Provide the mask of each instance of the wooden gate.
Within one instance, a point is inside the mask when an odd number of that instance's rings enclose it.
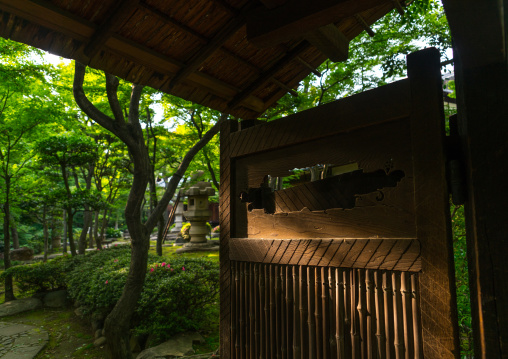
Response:
[[[438,50],[428,49],[409,56],[407,79],[272,122],[238,131],[235,122],[226,123],[221,130],[221,258],[221,358],[458,358],[458,341],[448,195],[445,176],[444,143],[444,122],[439,57]],[[329,175],[312,182],[304,182],[306,170],[316,170]],[[280,185],[295,168],[299,173]]]

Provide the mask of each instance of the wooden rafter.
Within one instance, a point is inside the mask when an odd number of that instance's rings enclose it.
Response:
[[[116,3],[111,10],[110,14],[103,24],[96,30],[85,47],[84,52],[86,56],[91,57],[105,44],[109,37],[111,37],[132,13],[139,4],[140,0],[123,0],[123,1]]]
[[[348,57],[349,41],[343,33],[333,24],[329,24],[320,28],[310,32],[305,35],[305,39],[317,48],[331,60],[337,62],[346,61]]]
[[[400,1],[398,0],[393,0],[395,7],[395,8],[400,15],[403,16],[405,12],[405,11]]]
[[[294,97],[298,97],[298,92],[297,92],[278,80],[272,77],[270,80],[271,81],[275,84],[281,88],[285,90],[289,93]]]
[[[374,37],[375,36],[375,32],[372,29],[367,23],[363,17],[359,14],[355,14],[355,16],[354,16],[357,21],[369,35],[370,37]]]
[[[234,97],[233,100],[228,103],[228,107],[233,108],[240,104],[262,85],[268,81],[288,62],[294,59],[311,46],[307,41],[303,41],[294,48],[288,52],[272,66],[261,74],[257,79],[241,92]]]
[[[180,22],[176,20],[172,17],[157,9],[145,3],[141,2],[139,6],[145,10],[155,15],[164,21],[173,25],[179,29],[193,36],[199,40],[203,43],[208,43],[209,39],[193,29]]]
[[[238,16],[240,13],[240,11],[228,4],[226,1],[222,0],[214,0],[214,2],[218,4],[225,10],[230,13],[230,15],[234,16]]]
[[[205,45],[197,51],[195,53],[186,64],[173,78],[169,84],[169,90],[170,90],[179,83],[184,80],[192,73],[196,71],[203,63],[210,56],[216,51],[244,25],[245,20],[245,16],[252,8],[252,4],[244,7],[239,15],[234,17],[231,21],[219,30],[213,38]]]
[[[69,13],[46,1],[42,0],[16,0],[15,2],[10,0],[0,0],[0,5],[2,10],[9,13],[52,30],[59,32],[80,41],[86,41],[92,36],[96,29],[95,25],[74,15]]]
[[[304,0],[293,0],[273,9],[263,9],[253,13],[247,20],[247,34],[249,41],[260,47],[264,47],[273,46],[279,43],[290,40],[331,23],[335,23],[341,19],[352,16],[380,5],[390,2],[390,0],[367,0],[363,1],[353,0],[316,0],[312,1]]]
[[[307,68],[313,73],[317,76],[320,77],[322,76],[321,72],[320,72],[307,62],[300,57],[298,55],[296,58],[297,62],[298,61]]]

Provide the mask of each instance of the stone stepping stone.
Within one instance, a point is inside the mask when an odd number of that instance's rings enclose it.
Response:
[[[22,324],[10,323],[0,323],[0,359],[32,359],[45,347],[50,337],[46,331],[34,326]]]

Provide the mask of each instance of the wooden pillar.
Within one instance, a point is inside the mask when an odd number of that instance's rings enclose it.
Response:
[[[468,252],[475,358],[508,358],[508,194],[506,190],[508,186],[508,72],[506,60],[506,22],[504,17],[508,7],[501,1],[443,0],[453,36],[458,110],[459,130],[462,139],[468,191],[467,201],[465,205]]]

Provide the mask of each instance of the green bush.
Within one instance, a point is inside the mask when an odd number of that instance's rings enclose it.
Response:
[[[109,227],[106,230],[106,237],[109,238],[121,238],[122,236],[122,231],[119,229],[117,229]]]
[[[149,263],[142,294],[135,314],[132,323],[135,333],[139,335],[153,334],[157,341],[162,341],[177,333],[199,328],[210,317],[204,314],[211,311],[210,307],[217,305],[219,286],[219,269],[218,264],[205,259],[180,258],[163,261],[159,256],[149,255]],[[67,276],[67,280],[69,295],[92,313],[99,313],[106,314],[110,312],[121,295],[127,277],[130,260],[130,251],[128,247],[121,246],[102,251],[95,251],[82,257],[88,258],[74,268]]]
[[[66,273],[68,272],[74,267],[75,263],[70,256],[62,256],[47,262],[39,262],[31,264],[13,266],[0,274],[1,280],[4,280],[6,275],[10,274],[13,276],[13,280],[23,295],[28,295],[36,293],[43,292],[66,287]]]
[[[169,260],[153,255],[149,255],[147,272],[143,290],[132,323],[133,331],[138,335],[153,335],[155,343],[166,339],[177,333],[200,328],[217,318],[219,283],[219,264],[203,258],[177,258]],[[1,274],[2,279],[8,274],[12,274],[17,285],[23,292],[31,294],[66,287],[71,298],[78,301],[80,305],[87,309],[89,314],[97,313],[108,314],[121,296],[126,280],[130,263],[131,249],[126,246],[114,246],[107,250],[90,252],[86,254],[73,257],[63,256],[49,261],[13,267]]]
[[[69,295],[92,312],[102,312],[106,313],[110,311],[120,297],[122,290],[126,280],[126,276],[130,261],[130,247],[120,246],[122,247],[113,247],[107,250],[89,252],[84,256],[77,256],[76,258],[81,257],[86,258],[67,275],[67,284]]]
[[[135,328],[136,334],[141,335],[153,334],[158,342],[165,340],[176,333],[191,330],[196,330],[204,326],[210,318],[207,314],[218,303],[219,283],[219,268],[218,264],[208,260],[199,258],[173,258],[170,263],[152,263],[146,276],[144,289],[141,296],[136,313],[137,324]]]

